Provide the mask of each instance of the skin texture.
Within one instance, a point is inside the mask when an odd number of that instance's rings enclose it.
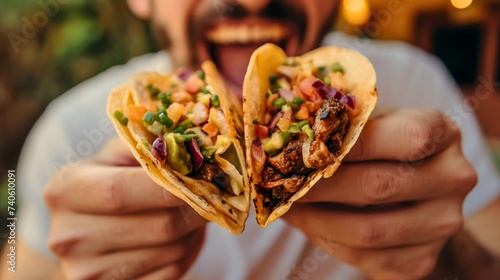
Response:
[[[362,270],[373,279],[415,279],[430,275],[436,279],[453,278],[468,269],[481,270],[482,262],[470,265],[475,259],[449,258],[449,252],[460,254],[456,247],[466,244],[472,251],[487,257],[489,266],[497,266],[499,262],[489,252],[500,252],[498,241],[492,240],[500,235],[499,223],[492,223],[492,217],[498,217],[500,199],[466,221],[471,234],[461,230],[464,222],[461,209],[464,198],[476,183],[476,174],[460,150],[460,132],[440,112],[424,109],[406,109],[387,113],[369,122],[343,165],[331,179],[322,181],[302,200],[293,207],[284,218],[291,225],[304,232],[312,242],[333,256]],[[131,276],[140,279],[176,279],[185,273],[196,258],[203,243],[206,222],[182,202],[152,182],[121,143],[115,141],[95,157],[84,160],[70,173],[61,172],[55,175],[45,189],[44,197],[51,212],[51,228],[49,246],[59,259],[59,264],[40,255],[22,243],[18,244],[19,270],[15,274],[6,272],[4,260],[1,279],[49,279],[58,273],[68,279],[124,279]],[[235,17],[235,11],[241,11],[245,18],[236,17],[238,22],[244,24],[255,19],[258,14],[269,6],[270,0],[246,0],[232,1],[214,17],[202,16],[213,14],[213,6],[210,1],[144,0],[128,0],[130,7],[139,17],[151,20],[161,42],[172,54],[177,65],[198,65],[206,53],[196,47],[200,42],[186,34],[197,34],[202,31],[189,32],[199,19],[206,18],[222,22],[226,16]],[[304,30],[302,43],[288,46],[291,55],[299,54],[316,47],[325,26],[331,25],[336,1],[306,0],[284,1],[302,12],[307,26]],[[238,79],[223,71],[233,89],[238,92]],[[464,238],[451,238],[458,233]],[[476,238],[486,250],[476,244]],[[45,264],[30,270],[37,264]],[[243,54],[249,51],[241,48]]]

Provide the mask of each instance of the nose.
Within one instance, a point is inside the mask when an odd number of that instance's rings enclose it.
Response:
[[[253,13],[257,13],[267,6],[272,0],[236,0],[239,4],[245,8],[250,12]]]

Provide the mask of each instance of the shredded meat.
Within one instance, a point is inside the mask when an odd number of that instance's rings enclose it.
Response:
[[[302,141],[292,141],[284,148],[282,152],[277,155],[273,157],[269,157],[268,160],[269,163],[283,174],[286,175],[292,172],[297,173],[302,173],[306,168],[303,162],[302,155]]]
[[[217,164],[209,163],[205,161],[204,162],[198,171],[194,174],[194,178],[203,180],[205,181],[214,183],[220,190],[230,194],[232,194],[232,189],[230,185],[230,178]]]
[[[285,177],[280,173],[273,168],[274,167],[267,166],[263,173],[263,180],[262,187],[269,189],[273,189],[278,187],[282,187],[288,192],[294,193],[303,183],[305,179],[305,175],[299,175],[295,174],[289,177]]]
[[[315,115],[315,121],[312,128],[314,132],[315,140],[325,142],[329,139],[331,134],[339,132],[345,133],[345,128],[348,123],[348,118],[347,109],[345,105],[341,102],[335,98],[330,98],[324,100],[320,108]]]

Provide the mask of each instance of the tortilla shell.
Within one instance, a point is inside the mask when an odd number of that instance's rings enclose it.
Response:
[[[230,205],[226,200],[231,196],[221,192],[214,184],[204,181],[191,178],[168,168],[168,165],[163,166],[150,152],[151,135],[142,124],[129,121],[127,126],[123,126],[113,115],[116,110],[123,112],[125,107],[132,104],[137,105],[148,102],[149,93],[145,94],[141,91],[149,83],[162,89],[162,84],[166,84],[174,75],[163,75],[156,73],[143,73],[135,76],[130,82],[115,89],[108,97],[107,112],[120,138],[124,141],[135,157],[147,173],[156,183],[184,201],[205,219],[215,222],[235,234],[241,233],[244,229],[249,210],[249,202],[250,194],[244,162],[244,153],[239,141],[233,142],[243,174],[244,196],[246,203],[246,208],[241,211]],[[238,125],[238,118],[241,114],[241,109],[230,104],[230,95],[217,72],[214,64],[206,61],[202,66],[207,84],[211,84],[214,93],[219,96],[220,108],[227,117],[230,128],[229,136],[240,139],[240,133],[243,131],[241,117]],[[184,215],[185,211],[180,208],[180,215]],[[185,221],[189,223],[189,217],[185,216]]]
[[[270,87],[269,76],[277,73],[277,67],[283,64],[286,58],[285,51],[273,44],[266,44],[258,48],[252,55],[247,70],[243,86],[244,105],[243,103],[245,131],[247,173],[258,224],[264,227],[279,218],[289,210],[293,203],[303,197],[320,179],[331,177],[340,165],[342,160],[354,145],[376,104],[378,97],[376,86],[376,74],[374,68],[367,58],[355,51],[333,46],[319,48],[301,56],[301,59],[311,59],[315,66],[331,65],[337,62],[341,64],[345,71],[344,75],[346,79],[349,93],[356,96],[356,106],[360,113],[351,119],[339,155],[334,163],[324,168],[319,169],[308,175],[304,184],[284,204],[279,204],[272,209],[264,205],[263,201],[264,197],[256,191],[261,181],[261,174],[256,172],[252,167],[252,158],[251,154],[252,142],[256,138],[254,120],[264,121],[266,102],[266,92]]]

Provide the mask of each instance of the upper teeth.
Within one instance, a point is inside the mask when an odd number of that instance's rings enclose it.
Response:
[[[274,42],[282,40],[287,34],[286,28],[279,24],[269,23],[271,24],[247,25],[242,24],[234,25],[230,25],[220,24],[207,32],[207,39],[212,42],[217,44],[240,43],[258,43],[266,41],[274,41]]]

